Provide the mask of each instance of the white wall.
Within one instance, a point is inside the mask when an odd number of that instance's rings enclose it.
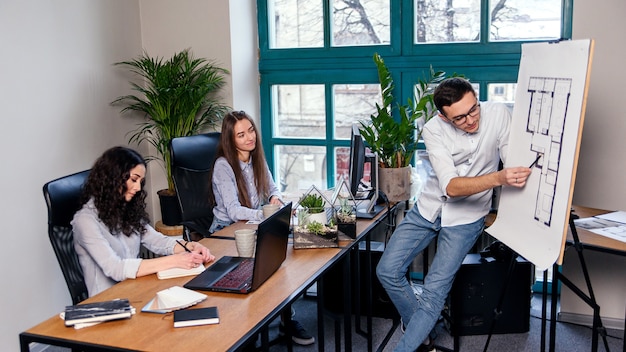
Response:
[[[208,0],[162,1],[118,0],[58,0],[48,1],[26,0],[0,0],[0,101],[4,131],[0,144],[3,154],[0,180],[3,204],[0,213],[3,225],[4,243],[0,264],[4,269],[0,278],[4,282],[0,309],[5,317],[0,324],[0,346],[7,351],[18,351],[18,334],[41,321],[59,313],[71,301],[66,286],[47,236],[47,212],[42,193],[43,184],[52,179],[90,168],[94,160],[108,147],[127,143],[126,133],[140,120],[120,116],[119,109],[108,104],[118,96],[129,93],[128,74],[111,64],[138,56],[144,47],[153,55],[170,56],[176,51],[191,47],[197,57],[212,58],[232,71],[229,28],[229,2]],[[152,183],[147,190],[163,188],[165,184],[163,172],[152,164],[148,175]],[[256,82],[256,57],[250,55],[244,66],[237,70],[254,74],[248,81]],[[243,93],[251,100],[243,109],[258,107],[258,83]],[[247,16],[255,13],[255,1],[231,0]],[[250,37],[236,42],[250,53],[255,41],[254,33],[246,33]],[[230,83],[225,91],[225,103],[232,105],[233,93]],[[244,27],[248,30],[255,25],[255,17],[251,16]]]
[[[43,184],[52,179],[89,168],[93,162],[106,148],[125,143],[124,134],[134,123],[120,118],[117,109],[108,105],[116,97],[127,92],[127,80],[114,70],[111,64],[140,53],[139,7],[137,1],[117,0],[56,0],[52,1],[18,0],[13,1],[1,0],[0,5],[0,105],[3,129],[0,148],[3,152],[0,179],[2,205],[0,212],[3,240],[0,262],[3,291],[0,302],[3,318],[0,327],[0,345],[4,351],[18,351],[18,334],[36,323],[61,311],[63,306],[72,302],[47,236],[47,212],[42,192]]]
[[[0,210],[4,240],[0,265],[5,269],[0,277],[4,284],[0,309],[5,317],[0,324],[0,346],[7,351],[18,350],[18,333],[59,312],[71,300],[47,237],[47,215],[41,187],[51,179],[88,168],[105,148],[127,142],[125,135],[137,121],[120,117],[118,109],[109,106],[109,101],[129,92],[126,75],[113,67],[111,63],[136,57],[144,47],[153,55],[169,56],[175,51],[191,47],[196,55],[215,59],[231,70],[232,87],[226,89],[225,102],[258,116],[259,107],[256,53],[256,17],[254,0],[89,0],[0,0],[0,106],[4,129],[0,144],[3,165],[0,180],[3,204]],[[626,13],[623,0],[575,0],[574,38],[596,38],[596,47],[587,114],[574,199],[575,204],[625,210],[626,184],[622,181],[624,173],[623,132],[626,131],[620,85],[626,79],[621,58],[626,54],[618,36],[625,32],[623,17]],[[150,192],[166,185],[161,171],[150,168]]]
[[[195,56],[208,58],[217,65],[230,71],[226,78],[227,84],[222,95],[224,103],[238,110],[245,110],[255,117],[259,115],[258,70],[256,55],[256,2],[249,0],[214,1],[208,0],[188,0],[182,1],[160,0],[140,0],[141,14],[141,29],[143,46],[151,55],[169,57],[175,52],[191,48]],[[166,184],[165,177],[160,164],[154,163],[150,167],[149,189],[155,192]],[[150,207],[155,217],[160,217],[160,209],[157,197],[152,197]],[[236,17],[231,26],[229,20],[232,15]],[[231,8],[237,9],[231,15]]]
[[[595,46],[586,114],[573,201],[574,204],[612,210],[626,210],[626,157],[624,143],[626,128],[626,119],[623,106],[624,94],[622,86],[626,80],[626,72],[623,58],[626,53],[623,43],[623,33],[626,33],[626,3],[622,0],[590,1],[574,0],[573,39],[591,38],[595,39]],[[623,292],[626,288],[626,279],[623,274],[626,263],[625,257],[603,253],[584,251],[595,295],[601,307],[601,312],[605,325],[613,327],[624,327],[625,301]],[[563,288],[561,300],[561,312],[564,319],[581,323],[591,323],[591,309],[568,289]],[[585,288],[577,257],[572,247],[564,258],[563,273],[580,287]]]

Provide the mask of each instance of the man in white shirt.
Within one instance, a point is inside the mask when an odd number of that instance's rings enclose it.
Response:
[[[433,170],[428,179],[418,200],[394,232],[377,267],[377,275],[401,316],[405,333],[394,351],[430,351],[434,342],[428,337],[442,310],[454,278],[464,258],[482,232],[485,218],[490,209],[493,187],[503,186],[523,187],[531,171],[529,167],[514,167],[498,170],[499,161],[506,158],[511,115],[504,104],[478,101],[473,87],[467,80],[455,77],[445,80],[436,88],[433,98],[439,114],[425,125],[422,134]],[[437,250],[424,281],[422,294],[417,299],[406,276],[409,264],[437,237]]]

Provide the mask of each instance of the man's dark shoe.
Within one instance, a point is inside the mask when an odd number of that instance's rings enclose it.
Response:
[[[292,337],[293,342],[300,345],[310,345],[315,342],[315,338],[310,335],[299,322],[295,320],[290,321],[289,331]],[[279,333],[282,337],[286,334],[285,327],[281,320],[279,327]]]
[[[434,340],[431,339],[429,343],[427,344],[422,343],[418,348],[416,351],[417,352],[435,352],[436,350],[434,344]]]

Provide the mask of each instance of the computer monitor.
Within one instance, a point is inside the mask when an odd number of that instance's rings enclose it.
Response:
[[[350,168],[349,173],[350,190],[355,200],[369,200],[365,206],[357,207],[357,218],[372,218],[378,214],[384,207],[376,204],[378,199],[377,175],[378,161],[375,155],[366,155],[365,144],[357,124],[352,125],[350,152]],[[370,163],[371,178],[371,185],[366,189],[360,189],[364,175],[364,167],[365,163]]]
[[[349,180],[350,184],[350,190],[354,198],[358,198],[359,187],[364,176],[365,152],[365,145],[360,133],[360,131],[357,125],[353,124],[352,128],[350,150]]]

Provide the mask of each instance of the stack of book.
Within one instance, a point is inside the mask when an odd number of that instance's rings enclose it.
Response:
[[[64,320],[66,326],[73,326],[76,328],[80,328],[97,324],[105,321],[129,318],[135,313],[135,309],[130,304],[128,299],[117,299],[114,300],[67,306],[61,316]]]

